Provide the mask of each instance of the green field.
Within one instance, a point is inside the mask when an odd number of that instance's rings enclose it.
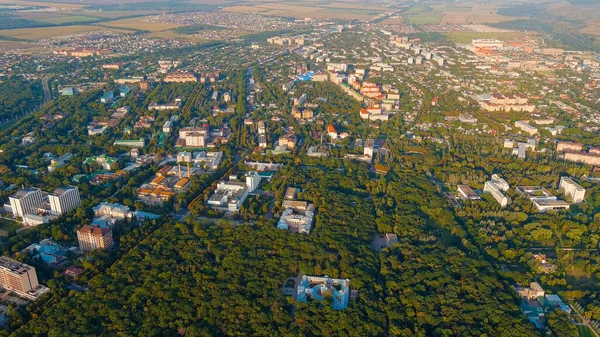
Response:
[[[79,15],[67,15],[63,16],[58,16],[45,18],[36,20],[37,21],[46,23],[57,24],[61,24],[77,22],[82,22],[97,21],[100,19],[94,17]]]
[[[0,218],[0,229],[3,229],[8,231],[9,233],[21,227],[21,224],[17,222],[9,220],[2,218]]]
[[[480,39],[493,38],[504,41],[510,41],[517,40],[525,36],[525,33],[515,32],[453,32],[442,33],[449,37],[454,43],[461,44],[466,44],[471,43],[473,39]]]
[[[591,330],[587,327],[583,325],[578,325],[577,328],[579,332],[580,337],[595,337],[595,336]]]
[[[439,24],[441,21],[443,16],[443,12],[439,11],[429,11],[427,12],[423,12],[413,15],[409,15],[405,17],[411,24],[418,25],[432,25]]]

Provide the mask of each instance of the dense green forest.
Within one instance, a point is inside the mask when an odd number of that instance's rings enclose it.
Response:
[[[11,77],[0,82],[0,121],[7,118],[11,118],[17,116],[27,113],[43,102],[44,96],[41,82],[37,81],[28,81],[18,77]]]
[[[299,199],[314,202],[318,213],[315,231],[309,236],[299,235],[276,229],[272,219],[251,225],[234,225],[226,221],[213,224],[192,220],[181,222],[170,221],[126,254],[105,272],[89,281],[90,291],[73,293],[44,310],[40,309],[39,316],[17,331],[14,336],[104,336],[115,335],[176,336],[433,336],[479,336],[483,335],[536,336],[538,332],[525,321],[518,310],[516,296],[482,257],[475,247],[453,233],[460,230],[452,214],[426,178],[402,169],[378,180],[363,164],[347,162],[342,171],[317,168],[293,169],[288,172],[287,184],[304,187]],[[296,303],[281,294],[282,281],[298,272],[351,279],[351,289],[360,291],[346,310],[334,311],[325,303]],[[398,233],[400,243],[381,253],[371,250],[370,241],[377,228]]]

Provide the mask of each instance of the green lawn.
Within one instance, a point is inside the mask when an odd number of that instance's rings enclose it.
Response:
[[[591,330],[587,327],[583,325],[578,325],[577,328],[579,332],[580,337],[595,337],[595,336]]]
[[[3,229],[8,231],[9,232],[13,231],[21,227],[21,224],[17,222],[9,220],[2,218],[0,218],[0,229]]]
[[[408,15],[404,17],[412,24],[419,25],[439,24],[441,21],[443,16],[443,12],[439,11],[427,11],[429,12],[424,12],[413,15]]]

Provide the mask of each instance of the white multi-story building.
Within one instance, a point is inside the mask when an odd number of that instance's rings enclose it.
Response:
[[[510,186],[507,181],[500,177],[496,174],[493,174],[491,177],[491,182],[495,184],[502,192],[506,192],[510,187]]]
[[[31,213],[35,213],[43,203],[43,194],[41,190],[37,188],[25,188],[18,191],[9,197],[11,208],[14,216],[22,217],[26,214]]]
[[[585,197],[585,189],[570,178],[565,176],[560,178],[559,189],[560,190],[564,191],[565,195],[570,198],[575,203],[579,203],[583,201]]]
[[[109,228],[104,228],[93,226],[86,225],[77,231],[77,236],[81,252],[88,252],[97,249],[110,249],[113,247],[113,243],[112,230]]]
[[[74,186],[66,186],[55,189],[53,193],[49,194],[49,200],[51,211],[57,215],[61,215],[68,212],[73,209],[77,208],[81,202],[78,187]]]
[[[248,192],[251,193],[258,188],[259,184],[260,186],[261,179],[260,175],[255,171],[251,171],[246,174],[246,184],[248,188]]]
[[[494,198],[501,206],[502,207],[506,207],[509,203],[509,199],[502,192],[502,191],[498,185],[497,185],[492,181],[486,181],[486,182],[484,186],[484,192],[487,192],[491,194]]]
[[[515,121],[514,126],[529,134],[530,135],[534,135],[538,133],[538,129],[527,123],[523,121]]]

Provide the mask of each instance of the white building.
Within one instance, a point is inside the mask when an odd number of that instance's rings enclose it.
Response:
[[[507,182],[507,181],[500,177],[496,174],[493,174],[491,177],[491,182],[495,184],[502,192],[506,192],[510,187],[510,186]]]
[[[502,192],[502,191],[498,185],[497,185],[492,181],[486,181],[486,182],[484,186],[484,192],[487,192],[491,194],[494,198],[501,206],[502,207],[506,207],[509,203],[509,199]]]
[[[81,202],[78,187],[74,186],[66,186],[55,189],[53,193],[49,194],[49,200],[51,211],[57,215],[61,215],[68,212],[73,209],[77,208]]]
[[[529,134],[530,135],[534,135],[538,133],[538,129],[527,123],[523,121],[515,121],[514,126],[519,129]]]
[[[251,193],[258,188],[259,184],[260,186],[261,179],[260,175],[255,171],[253,171],[246,174],[246,184],[248,188],[248,192]]]
[[[560,180],[559,186],[559,190],[562,190],[566,196],[571,198],[574,203],[579,203],[583,201],[585,197],[585,189],[570,178],[563,175]]]
[[[11,208],[14,216],[22,217],[26,214],[31,213],[36,213],[38,209],[43,203],[43,194],[41,190],[37,188],[26,188],[18,191],[9,197]]]

